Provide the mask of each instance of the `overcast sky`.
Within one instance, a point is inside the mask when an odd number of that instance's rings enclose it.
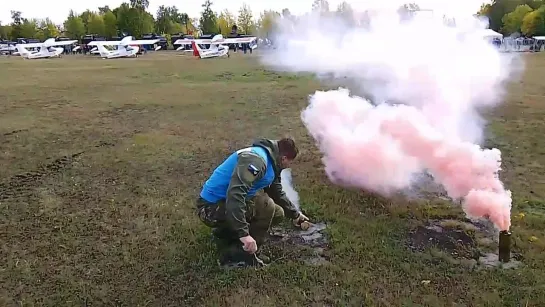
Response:
[[[25,0],[21,1],[11,0],[1,0],[2,4],[0,8],[0,21],[4,24],[11,22],[10,10],[21,11],[24,18],[51,18],[56,24],[62,24],[71,8],[79,14],[87,9],[95,10],[99,7],[107,5],[112,8],[119,6],[122,2],[129,2],[129,0],[56,0],[52,1],[36,0]],[[259,16],[259,12],[270,9],[280,11],[284,8],[288,8],[292,13],[298,15],[311,10],[313,0],[214,0],[213,5],[214,11],[220,11],[224,9],[228,9],[233,12],[237,12],[244,2],[250,5],[255,17]],[[415,1],[422,8],[427,8],[442,12],[446,11],[451,13],[472,14],[478,10],[484,0],[417,0]],[[170,6],[176,5],[180,11],[188,13],[191,18],[198,17],[202,9],[201,5],[205,0],[149,0],[150,4],[148,10],[154,15],[160,5]],[[397,7],[402,3],[413,2],[409,0],[347,0],[355,9]],[[331,10],[335,9],[342,0],[329,0]]]

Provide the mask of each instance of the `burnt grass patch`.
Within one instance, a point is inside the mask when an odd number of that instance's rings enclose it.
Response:
[[[327,231],[327,225],[324,223],[315,223],[308,230],[303,230],[287,225],[280,227],[274,227],[271,231],[268,244],[264,248],[264,253],[271,257],[271,261],[275,262],[279,262],[283,260],[301,261],[310,265],[323,265],[329,263],[329,254],[330,246]]]
[[[436,225],[430,223],[429,225],[416,227],[415,229],[409,232],[408,239],[408,246],[411,251],[416,252],[425,252],[431,248],[435,248],[449,255],[455,259],[465,258],[470,259],[478,259],[480,253],[476,241],[473,236],[469,234],[463,229],[447,228]]]
[[[47,178],[58,174],[71,167],[72,163],[87,151],[80,151],[73,154],[67,155],[57,158],[50,162],[39,165],[36,169],[12,176],[7,181],[0,183],[0,201],[31,197],[33,188],[40,186],[40,182]],[[101,141],[92,147],[96,148],[115,147],[115,143],[108,141]]]
[[[0,183],[0,201],[27,197],[31,195],[32,188],[39,184],[40,181],[45,178],[56,174],[60,172],[64,169],[70,166],[74,159],[83,154],[85,152],[76,153],[58,158],[49,163],[40,166],[35,170],[16,175],[12,177],[5,183]]]

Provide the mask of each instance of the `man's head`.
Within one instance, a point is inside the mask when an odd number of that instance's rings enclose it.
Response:
[[[290,138],[283,138],[278,141],[279,155],[280,159],[280,163],[281,169],[285,169],[290,167],[291,163],[296,157],[298,154],[298,149],[295,144],[294,140]]]

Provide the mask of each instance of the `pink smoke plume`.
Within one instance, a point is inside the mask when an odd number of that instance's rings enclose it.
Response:
[[[388,195],[392,192],[408,190],[419,183],[419,174],[429,173],[436,182],[441,184],[452,199],[462,200],[465,213],[472,218],[489,218],[502,231],[510,228],[511,192],[505,189],[498,176],[501,165],[501,152],[497,149],[484,149],[479,146],[483,138],[483,120],[479,113],[480,109],[495,106],[501,102],[505,91],[503,84],[521,71],[517,56],[501,54],[486,37],[490,32],[484,30],[485,24],[471,16],[456,19],[456,25],[444,23],[443,18],[423,17],[401,22],[396,12],[375,12],[366,27],[356,19],[349,21],[326,14],[314,14],[297,18],[285,18],[278,21],[273,41],[277,41],[277,47],[261,58],[263,64],[273,68],[297,72],[312,72],[321,77],[353,80],[371,101],[350,95],[348,90],[318,91],[310,97],[310,104],[302,114],[303,121],[311,135],[315,138],[324,156],[323,161],[330,180],[339,185],[357,187]]]
[[[501,230],[507,230],[510,226],[511,192],[505,189],[498,176],[501,164],[501,152],[496,149],[483,149],[474,144],[444,137],[429,122],[424,113],[412,106],[383,104],[375,107],[362,98],[349,96],[348,89],[326,92],[318,91],[312,96],[310,105],[303,113],[302,118],[313,137],[317,140],[321,150],[325,155],[323,159],[329,178],[335,183],[365,188],[383,194],[407,188],[417,175],[426,169],[437,182],[441,183],[450,197],[454,199],[463,199],[463,208],[467,215],[473,218],[488,217]]]

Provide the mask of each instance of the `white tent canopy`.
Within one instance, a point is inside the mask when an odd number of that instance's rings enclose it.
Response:
[[[484,29],[480,31],[480,35],[481,35],[485,38],[503,38],[503,35],[490,29]]]

